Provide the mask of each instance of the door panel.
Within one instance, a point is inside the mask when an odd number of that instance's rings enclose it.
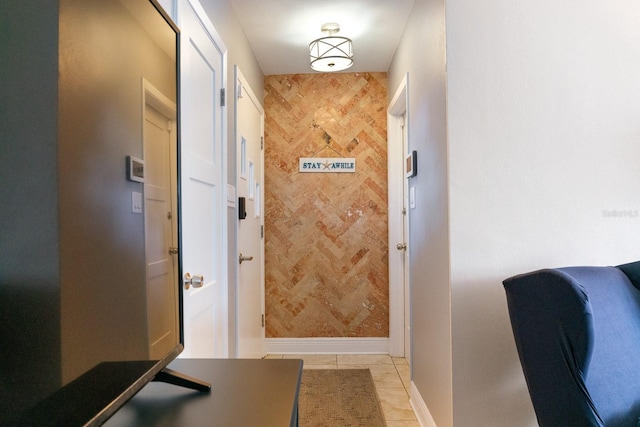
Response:
[[[388,128],[388,155],[389,215],[389,269],[390,287],[389,291],[390,309],[390,353],[394,356],[410,358],[411,353],[410,308],[410,277],[408,273],[410,252],[410,228],[408,211],[410,207],[407,198],[409,180],[406,178],[405,161],[408,148],[408,137],[409,133],[407,116],[408,98],[407,76],[406,75],[389,104],[387,120]]]
[[[223,162],[223,143],[225,139],[224,116],[220,101],[220,93],[224,85],[224,47],[201,7],[195,0],[180,0],[178,10],[179,25],[181,29],[181,125],[181,193],[182,255],[183,275],[202,276],[203,280],[185,286],[183,292],[184,350],[181,357],[202,358],[228,356],[227,308],[228,300],[226,266],[226,255],[222,248],[226,247],[226,219],[223,208],[226,202],[223,191],[223,183],[226,176],[226,168]]]
[[[263,218],[264,209],[263,204],[263,153],[262,146],[264,113],[262,107],[238,68],[236,67],[236,82],[237,146],[238,196],[246,199],[246,218],[238,221],[238,247],[240,254],[253,259],[242,262],[239,266],[238,294],[238,357],[257,358],[264,356],[264,329],[262,321],[264,309],[264,244],[262,228],[264,223]]]
[[[177,284],[176,259],[169,252],[169,248],[174,246],[174,217],[172,200],[175,196],[175,189],[171,185],[172,165],[176,163],[172,157],[172,145],[176,141],[172,137],[173,121],[163,115],[146,104],[145,109],[144,140],[145,179],[144,190],[145,244],[147,287],[147,306],[149,346],[150,359],[159,359],[178,344],[177,306],[176,289]]]

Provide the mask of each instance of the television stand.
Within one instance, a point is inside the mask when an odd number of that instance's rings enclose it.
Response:
[[[106,422],[105,427],[172,427],[176,426],[205,427],[215,426],[234,427],[258,426],[263,427],[294,427],[298,425],[298,398],[302,373],[303,361],[298,359],[177,359],[168,364],[169,368],[203,380],[214,385],[211,393],[196,392],[186,388],[168,386],[159,382],[150,382]]]
[[[157,374],[152,381],[155,382],[162,382],[202,392],[211,392],[211,384],[168,368],[165,368]]]

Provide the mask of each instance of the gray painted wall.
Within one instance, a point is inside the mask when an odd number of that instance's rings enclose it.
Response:
[[[548,0],[529,2],[455,0],[447,2],[448,125],[450,174],[451,268],[454,394],[454,425],[463,426],[478,424],[509,427],[536,425],[513,342],[501,280],[511,275],[547,266],[582,265],[613,265],[640,259],[640,176],[637,165],[640,154],[640,43],[640,8],[635,0],[559,2]],[[608,216],[607,212],[617,212],[622,216]]]
[[[508,276],[542,267],[572,265],[613,265],[639,259],[640,183],[636,160],[640,157],[640,87],[636,73],[640,66],[640,10],[633,0],[618,0],[614,4],[591,1],[576,3],[446,0],[446,23],[443,0],[418,0],[390,70],[390,91],[394,90],[404,72],[409,72],[410,143],[421,159],[416,185],[418,207],[412,217],[412,276],[413,380],[439,427],[477,425],[481,426],[537,426],[513,341],[501,281]],[[443,295],[451,293],[450,303]]]
[[[452,399],[451,315],[449,267],[450,263],[449,228],[447,137],[446,132],[446,88],[444,22],[444,0],[416,0],[415,4],[389,71],[389,93],[394,94],[404,76],[408,72],[409,126],[409,149],[418,151],[418,174],[408,183],[416,191],[416,210],[409,210],[411,227],[410,244],[412,363],[412,379],[439,427],[453,425]]]

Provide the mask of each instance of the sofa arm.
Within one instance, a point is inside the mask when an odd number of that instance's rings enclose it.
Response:
[[[594,325],[589,299],[583,288],[569,275],[556,269],[546,269],[509,278],[503,281],[514,338],[529,391],[539,424],[544,427],[573,426],[604,426],[604,422],[598,413],[585,385],[585,380],[593,350]]]

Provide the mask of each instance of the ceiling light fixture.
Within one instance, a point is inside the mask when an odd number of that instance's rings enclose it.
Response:
[[[313,70],[324,72],[333,72],[347,69],[353,65],[353,58],[352,41],[347,38],[333,35],[340,31],[340,26],[336,23],[327,23],[322,25],[321,30],[324,33],[329,35],[312,41],[309,46],[310,52],[310,65]]]

